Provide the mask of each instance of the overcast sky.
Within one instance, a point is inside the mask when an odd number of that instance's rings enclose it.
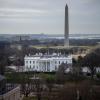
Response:
[[[96,33],[94,34],[100,33],[100,0],[0,0],[0,33],[6,33],[15,34],[13,33],[21,34],[25,34],[29,33],[34,34],[38,34],[42,33],[49,34],[63,34],[64,32],[64,11],[66,3],[68,4],[69,10],[69,31],[74,34],[77,33]]]

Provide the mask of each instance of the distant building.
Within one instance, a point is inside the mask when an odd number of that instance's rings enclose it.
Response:
[[[10,45],[10,43],[5,41],[0,41],[0,51],[2,51],[9,47]]]
[[[87,67],[82,67],[82,72],[85,73],[91,73],[90,69]],[[100,67],[96,67],[96,68],[95,72],[98,73],[100,73]]]
[[[7,69],[11,72],[23,72],[23,66],[19,66],[11,65],[10,66],[6,66],[6,70]]]
[[[17,44],[12,44],[9,46],[13,49],[22,50],[23,46],[24,45],[20,44],[16,43]]]
[[[72,56],[66,56],[58,54],[55,54],[55,53],[51,55],[46,55],[38,54],[31,56],[33,55],[25,56],[24,61],[25,65],[24,66],[24,71],[33,71],[44,72],[48,72],[57,71],[58,67],[59,69],[59,65],[61,65],[63,63],[65,63],[69,65],[72,65]]]
[[[14,35],[16,36],[12,36],[11,39],[13,41],[21,41],[26,40],[30,40],[30,36],[28,35]]]

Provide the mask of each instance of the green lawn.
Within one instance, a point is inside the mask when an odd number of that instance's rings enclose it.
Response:
[[[36,97],[24,97],[23,100],[37,100]]]
[[[34,72],[29,72],[31,73],[7,73],[5,74],[7,81],[13,83],[11,82],[16,83],[21,83],[23,80],[23,78],[27,80],[28,79],[34,76]],[[35,75],[40,77],[44,79],[49,79],[54,80],[55,78],[55,74],[45,73],[35,73]]]
[[[23,100],[39,100],[35,97],[29,97],[31,96],[27,97],[24,97]],[[42,100],[49,100],[45,97],[43,98],[42,96]]]

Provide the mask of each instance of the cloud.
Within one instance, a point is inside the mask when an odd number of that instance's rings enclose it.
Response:
[[[68,4],[69,10],[69,16],[70,32],[73,33],[77,33],[82,31],[85,32],[100,31],[98,27],[99,26],[100,26],[99,22],[100,14],[100,0],[0,0],[0,32],[4,32],[3,33],[8,31],[9,33],[12,32],[16,33],[17,32],[27,32],[29,31],[30,33],[34,31],[36,33],[39,33],[40,31],[44,32],[43,31],[51,34],[59,33],[59,34],[63,33],[64,29],[64,11],[66,3]],[[84,26],[85,25],[90,27],[94,26],[94,23],[96,28],[92,28],[91,30],[87,28],[83,28]],[[33,29],[34,26],[34,30]],[[39,30],[38,28],[39,26]],[[95,30],[92,30],[93,29]]]
[[[29,18],[27,19],[33,18],[31,19],[36,18],[34,19],[40,18],[40,19],[44,17],[47,17],[48,15],[48,18],[57,16],[58,19],[61,14],[62,12],[63,14],[62,10],[59,10],[59,9],[52,12],[53,11],[49,11],[49,12],[46,10],[32,9],[15,9],[7,8],[3,8],[1,9],[0,10],[0,18],[19,18],[17,19],[22,18],[20,19],[24,18],[22,19]]]
[[[19,8],[15,9],[14,7],[14,9],[8,8],[0,8],[0,17],[24,17],[22,18],[26,17],[39,16],[40,16],[44,15],[48,12],[44,10],[32,9],[23,9]]]

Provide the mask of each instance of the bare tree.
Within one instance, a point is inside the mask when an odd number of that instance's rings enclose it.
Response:
[[[59,92],[56,100],[77,100],[76,87],[76,85],[72,83],[70,84],[68,84],[63,87]]]
[[[86,68],[86,66],[90,69],[91,75],[92,79],[93,77],[96,72],[96,67],[99,67],[100,65],[100,60],[99,62],[100,56],[100,48],[97,48],[93,50],[84,57],[83,62],[83,64]]]
[[[43,86],[43,80],[39,77],[34,76],[34,77],[31,78],[33,87],[34,87],[33,91],[35,94],[38,100],[41,100],[42,98]]]
[[[24,93],[24,96],[28,97],[31,92],[31,84],[29,83],[23,83],[21,87],[22,93],[23,95]]]
[[[79,99],[84,100],[91,100],[92,98],[92,93],[91,95],[92,89],[92,81],[86,80],[83,81],[78,83],[77,88],[78,91],[79,89]]]
[[[67,69],[68,65],[64,63],[62,63],[59,67],[56,73],[56,78],[57,82],[60,82],[61,83],[65,81],[65,70]]]
[[[29,77],[27,76],[29,75],[22,75],[21,86],[21,91],[24,96],[28,97],[29,95],[32,91],[31,92],[32,89]]]
[[[73,57],[73,66],[72,67],[73,71],[72,69],[73,74],[77,75],[75,76],[80,76],[82,72],[82,65],[83,57],[79,56],[78,55],[78,59],[74,59]]]

